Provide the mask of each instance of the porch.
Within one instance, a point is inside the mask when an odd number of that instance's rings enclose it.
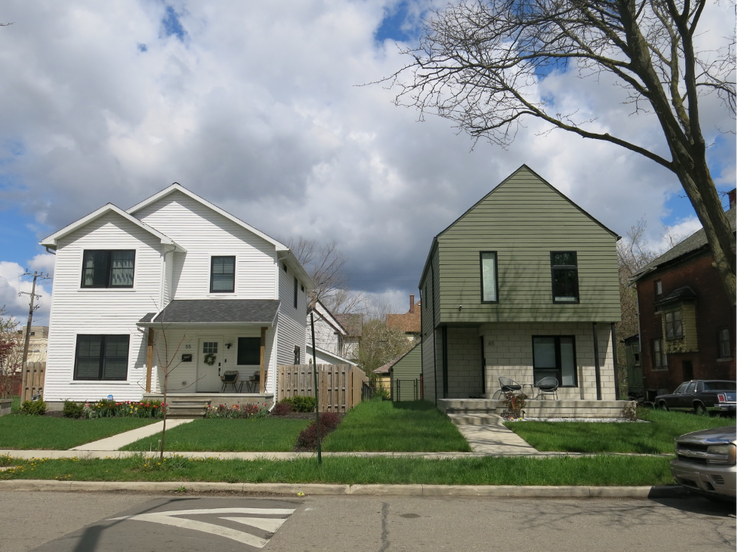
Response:
[[[173,418],[191,418],[204,417],[208,407],[223,404],[230,406],[236,405],[240,408],[248,404],[270,407],[274,401],[274,395],[270,393],[226,393],[167,393],[168,417]],[[164,401],[163,393],[144,393],[142,401],[154,400]]]
[[[630,401],[620,400],[545,400],[528,400],[524,409],[525,418],[623,418],[623,410]],[[498,416],[502,416],[507,407],[504,400],[490,399],[438,399],[438,409],[451,417],[459,424],[485,425],[493,422]]]

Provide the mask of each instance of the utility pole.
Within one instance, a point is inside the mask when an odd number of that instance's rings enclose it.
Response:
[[[19,292],[19,296],[24,295],[30,295],[29,310],[29,314],[26,328],[23,355],[22,364],[22,374],[21,397],[21,402],[25,397],[26,383],[27,361],[32,321],[34,311],[40,307],[34,304],[36,299],[42,296],[35,294],[36,284],[38,279],[50,279],[49,275],[35,271],[32,273],[27,269],[23,276],[33,276],[32,292]]]

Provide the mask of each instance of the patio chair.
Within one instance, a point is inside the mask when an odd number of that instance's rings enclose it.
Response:
[[[224,392],[227,388],[228,385],[232,385],[234,392],[240,392],[241,388],[243,384],[238,385],[239,371],[225,371],[221,376],[222,385],[221,392]]]
[[[256,370],[246,383],[247,387],[247,392],[254,393],[258,392],[259,388],[260,376],[260,372]]]
[[[539,391],[535,398],[535,399],[544,398],[547,396],[553,396],[558,401],[558,397],[557,390],[559,386],[559,382],[557,378],[553,377],[544,377],[537,382],[535,386]]]
[[[521,391],[526,387],[531,387],[531,395],[532,393],[532,384],[521,384],[510,378],[506,377],[498,377],[500,385],[500,389],[495,392],[493,398],[498,398],[508,392],[512,392],[516,393]]]

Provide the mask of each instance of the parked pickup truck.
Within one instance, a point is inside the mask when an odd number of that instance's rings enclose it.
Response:
[[[666,410],[692,410],[697,413],[703,413],[709,410],[714,411],[720,411],[718,394],[733,393],[733,406],[735,410],[735,402],[736,382],[723,380],[692,380],[681,383],[673,393],[656,396],[653,402],[657,407]]]

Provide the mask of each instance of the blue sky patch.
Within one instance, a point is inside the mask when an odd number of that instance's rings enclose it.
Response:
[[[403,1],[395,6],[385,11],[384,19],[377,30],[375,36],[375,41],[382,42],[386,40],[406,41],[414,36],[411,32],[413,27],[408,23],[408,7],[407,2]]]
[[[183,42],[186,35],[186,32],[181,23],[178,15],[172,6],[166,6],[165,16],[162,19],[162,23],[163,31],[165,36],[174,36]]]
[[[148,48],[146,44],[139,43],[138,42],[137,47],[140,52],[147,52],[148,50]]]

